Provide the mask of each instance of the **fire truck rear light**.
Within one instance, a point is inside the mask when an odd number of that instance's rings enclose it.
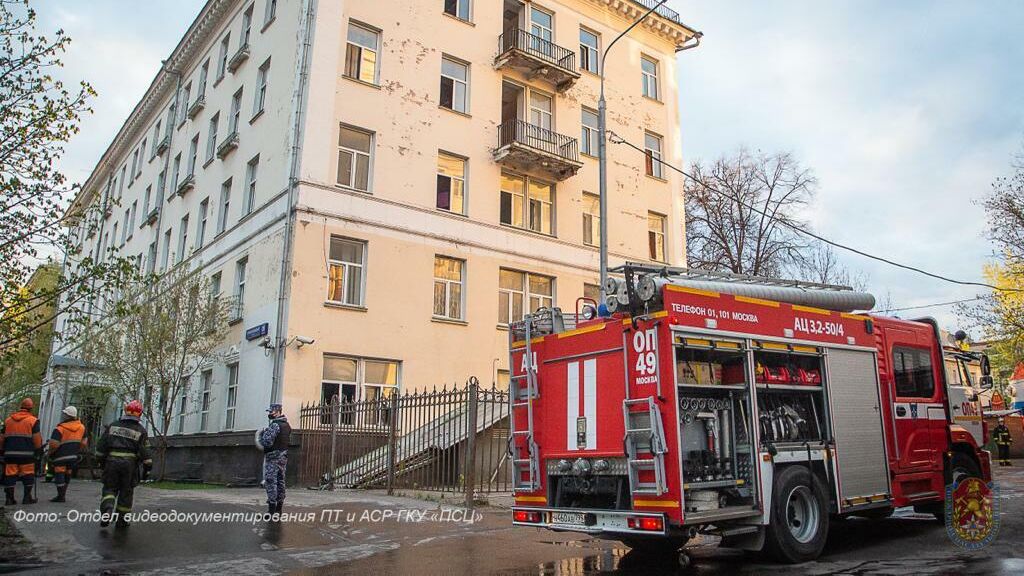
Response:
[[[535,511],[516,510],[513,515],[514,521],[526,523],[540,523],[540,513]]]
[[[662,518],[652,517],[642,517],[638,518],[630,517],[627,520],[627,526],[632,529],[648,531],[662,531],[664,526]]]

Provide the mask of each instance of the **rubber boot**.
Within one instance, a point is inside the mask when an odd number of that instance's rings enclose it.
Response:
[[[37,499],[33,495],[33,491],[34,485],[25,485],[24,487],[22,504],[24,505],[33,504],[37,503]]]
[[[268,503],[268,512],[265,516],[265,520],[269,522],[273,519],[273,516],[276,511],[277,505],[274,503]]]
[[[15,487],[5,487],[5,506],[10,506],[18,504],[15,497]]]
[[[57,485],[57,496],[51,499],[50,502],[62,503],[66,502],[65,495],[66,497],[67,485]]]

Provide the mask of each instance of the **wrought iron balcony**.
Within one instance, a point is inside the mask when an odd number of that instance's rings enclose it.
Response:
[[[573,85],[580,76],[576,62],[576,52],[548,41],[525,30],[515,29],[502,34],[499,38],[499,54],[495,61],[495,68],[505,67],[521,71],[531,79],[542,78],[552,83],[558,92],[563,92]]]
[[[187,112],[189,119],[193,119],[205,108],[206,102],[204,95],[201,95],[188,107]]]
[[[185,196],[188,191],[192,190],[195,186],[195,178],[194,173],[189,173],[179,182],[175,193],[179,196]]]
[[[671,21],[677,24],[685,26],[681,19],[681,15],[676,11],[666,6],[662,5],[655,10],[655,14]],[[659,0],[631,0],[635,3],[638,4],[648,10],[655,6]]]
[[[171,140],[171,136],[168,132],[158,143],[156,149],[157,155],[162,154],[169,149]]]
[[[517,171],[538,172],[560,181],[575,175],[582,166],[579,156],[579,147],[577,139],[548,130],[521,120],[511,120],[500,125],[498,146],[494,154],[496,161]]]
[[[248,58],[250,54],[250,45],[247,43],[238,48],[236,52],[227,63],[227,70],[233,74]]]
[[[239,136],[236,130],[225,137],[221,144],[217,146],[216,153],[217,157],[221,159],[225,157],[238,147],[239,143]]]

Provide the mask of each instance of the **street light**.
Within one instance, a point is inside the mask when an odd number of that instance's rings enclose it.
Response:
[[[605,286],[608,276],[608,237],[607,228],[608,224],[607,211],[608,200],[607,171],[607,121],[606,117],[607,107],[605,95],[605,64],[608,53],[616,43],[668,1],[661,0],[610,42],[603,52],[600,63],[600,94],[598,110],[599,151],[599,175],[600,257],[600,290],[601,300],[599,308],[602,312],[606,311],[605,303],[607,295]]]

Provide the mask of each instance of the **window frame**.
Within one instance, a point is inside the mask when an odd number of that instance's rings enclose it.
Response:
[[[582,241],[584,245],[594,247],[600,247],[600,195],[584,191],[582,194],[583,207],[582,216],[582,222],[583,228]],[[592,205],[596,200],[596,213],[592,211],[594,207]],[[590,235],[590,240],[588,243],[587,236],[588,230]]]
[[[472,78],[471,74],[472,68],[470,63],[446,53],[442,53],[441,57],[440,80],[440,88],[438,102],[438,106],[443,109],[457,113],[467,115],[471,114],[471,92],[470,90]],[[445,60],[465,69],[465,80],[448,75],[444,71]],[[452,106],[447,106],[443,103],[444,83],[446,79],[452,82],[451,90]],[[456,89],[458,84],[462,84],[464,88],[464,96],[463,109],[459,109],[456,105],[457,101],[456,97],[457,93]]]
[[[661,101],[660,78],[660,63],[657,59],[641,53],[642,96],[659,102]],[[646,71],[643,66],[644,62],[652,63],[654,67],[654,73]],[[653,87],[653,95],[650,93]]]
[[[205,244],[209,213],[209,207],[210,197],[208,196],[200,202],[199,209],[200,216],[197,220],[196,242],[197,248],[202,248]]]
[[[269,72],[271,65],[271,59],[269,56],[259,67],[257,73],[257,84],[254,97],[253,115],[252,118],[254,119],[261,115],[265,110],[266,98],[269,82]]]
[[[372,193],[373,185],[373,174],[376,140],[376,133],[372,131],[347,124],[341,123],[339,127],[336,159],[337,163],[336,178],[336,185],[345,189],[366,193]],[[343,130],[347,130],[369,136],[369,151],[366,152],[342,145],[341,138]],[[340,182],[341,156],[342,151],[349,153],[353,159],[350,168],[351,179],[349,183]],[[362,189],[357,186],[358,180],[358,156],[365,156],[367,160],[366,188]]]
[[[435,254],[434,261],[434,273],[433,282],[434,296],[432,318],[440,320],[450,321],[465,322],[466,280],[466,260],[440,254]],[[436,272],[439,260],[457,263],[459,279],[455,280],[439,277]],[[443,284],[444,296],[444,313],[439,314],[437,310],[436,292],[439,284]],[[453,301],[451,292],[454,285],[458,286],[459,291],[458,302],[458,315],[450,315]]]
[[[500,267],[499,272],[498,294],[499,298],[498,313],[502,314],[501,297],[503,293],[509,293],[508,306],[504,311],[503,318],[499,318],[498,326],[506,327],[512,322],[518,321],[523,318],[511,318],[514,310],[513,296],[518,294],[522,299],[522,305],[523,315],[532,313],[537,309],[531,309],[530,304],[534,297],[544,300],[548,300],[548,308],[552,307],[557,300],[556,277],[528,272],[519,269]],[[501,272],[507,272],[520,274],[522,279],[519,289],[503,288],[501,284]],[[531,278],[545,279],[550,283],[551,295],[534,294],[531,290]]]
[[[472,0],[452,0],[455,4],[454,14],[447,9],[449,0],[445,0],[442,8],[442,12],[447,15],[463,22],[473,23],[473,4]],[[465,7],[466,17],[459,15],[461,7]]]
[[[227,32],[220,42],[220,50],[218,55],[217,68],[217,76],[215,81],[215,85],[221,81],[226,76],[228,59],[230,58],[230,32]]]
[[[469,161],[467,157],[442,150],[438,150],[437,169],[435,187],[435,208],[441,211],[464,216],[468,214],[468,183]],[[462,163],[462,173],[461,177],[441,173],[441,160],[442,156]],[[449,208],[444,208],[440,206],[440,183],[442,179],[449,179],[448,198]],[[454,210],[451,208],[453,201],[454,182],[461,182],[461,210]]]
[[[202,386],[200,412],[200,422],[199,431],[204,432],[208,431],[209,425],[209,414],[212,403],[212,387],[213,373],[212,369],[202,370],[200,375],[200,379]]]
[[[254,211],[256,204],[256,189],[258,181],[258,172],[260,155],[256,154],[246,165],[245,194],[243,201],[243,216],[247,216]]]
[[[502,171],[500,175],[499,191],[500,195],[499,206],[499,221],[500,225],[550,237],[557,237],[557,216],[556,212],[557,204],[557,184],[510,171]],[[532,227],[534,208],[531,192],[533,184],[550,187],[550,199],[546,201],[539,201],[543,205],[547,205],[549,209],[550,219],[549,225],[550,231],[537,230]],[[506,179],[519,180],[523,185],[521,195],[505,189]],[[505,201],[503,196],[510,196],[510,206],[509,215],[512,221],[507,223],[502,217],[501,211]],[[520,207],[523,220],[522,226],[515,224],[515,201],[521,198],[522,203]]]
[[[356,402],[375,402],[368,398],[367,388],[384,389],[391,389],[390,394],[386,397],[378,395],[380,406],[379,414],[371,410],[369,405],[363,405],[365,409],[356,414],[351,412],[341,411],[342,418],[339,424],[343,426],[356,426],[365,427],[376,426],[385,427],[388,423],[385,419],[390,416],[390,407],[384,399],[401,393],[403,364],[401,360],[356,356],[347,354],[331,353],[325,353],[322,357],[321,382],[321,397],[323,398],[324,385],[337,385],[340,404]],[[395,365],[395,384],[367,383],[367,363],[377,363]],[[337,380],[326,378],[327,359],[341,360],[355,363],[355,381]],[[351,400],[346,400],[347,396],[342,392],[345,385],[353,387],[354,393]]]
[[[232,96],[229,110],[228,123],[228,131],[226,138],[230,139],[232,135],[237,134],[240,124],[241,107],[244,89],[244,86],[240,86]]]
[[[895,396],[899,399],[907,398],[920,399],[933,399],[938,386],[935,375],[935,365],[932,350],[926,347],[919,347],[900,343],[892,345],[892,367]],[[908,394],[906,389],[902,389],[900,381],[902,373],[908,373],[913,375],[915,370],[924,370],[924,367],[907,370],[905,358],[908,353],[912,353],[927,361],[928,376],[927,380],[930,390],[927,394],[921,394],[920,382],[915,379],[913,392]]]
[[[204,160],[204,165],[207,165],[213,161],[216,156],[217,139],[219,128],[219,123],[220,111],[212,115],[208,123],[208,130],[206,152],[206,157]]]
[[[668,258],[667,233],[667,216],[652,211],[648,211],[648,255],[651,261],[661,263],[666,263]],[[661,243],[662,259],[658,259],[653,252],[656,251],[657,241],[660,237]],[[653,219],[658,219],[661,224],[661,230],[656,230],[651,227]]]
[[[226,365],[228,370],[226,391],[225,404],[225,425],[224,430],[229,431],[235,429],[237,411],[237,402],[239,371],[239,364],[237,361]]]
[[[649,131],[645,131],[644,147],[645,153],[645,173],[647,176],[661,180],[665,180],[664,171],[664,152],[665,142],[664,137],[656,133]],[[654,138],[659,146],[656,150],[650,147],[648,142],[648,138]]]
[[[380,86],[382,31],[378,28],[356,20],[350,19],[345,39],[345,47],[344,66],[342,75],[346,78],[375,86]],[[355,42],[351,38],[352,28],[358,28],[373,35],[375,40],[375,46],[371,48]],[[369,80],[363,78],[363,51],[367,51],[373,54],[373,79]],[[352,62],[352,51],[357,51],[355,62],[356,69],[353,74],[349,67]]]
[[[598,157],[600,150],[600,121],[599,112],[584,106],[581,109],[581,138],[580,153],[587,156],[594,157]],[[595,126],[589,126],[585,121],[588,114],[593,115],[595,123]]]
[[[595,75],[600,73],[600,62],[601,34],[585,26],[580,25],[580,69],[587,72]],[[583,34],[589,34],[594,37],[595,41],[594,47],[584,43]],[[593,70],[590,65],[591,56],[593,60]]]
[[[368,254],[368,241],[360,239],[337,235],[331,235],[328,242],[327,275],[328,281],[326,303],[337,306],[357,308],[366,308],[366,297]],[[352,276],[350,268],[359,268],[359,283],[358,302],[348,302],[331,298],[332,282],[331,271],[336,267],[343,268],[342,283],[340,293],[344,298],[348,295]],[[360,263],[348,262],[334,258],[331,250],[334,240],[350,243],[359,246],[361,250]]]
[[[233,178],[229,178],[221,184],[221,193],[219,205],[219,211],[217,223],[217,231],[215,237],[220,235],[226,232],[231,200],[231,190],[233,186]]]

